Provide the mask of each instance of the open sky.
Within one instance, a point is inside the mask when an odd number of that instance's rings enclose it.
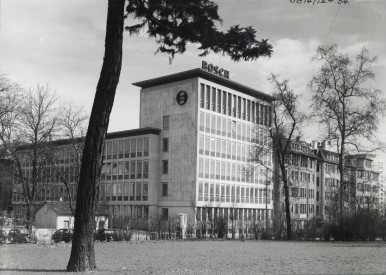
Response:
[[[257,37],[268,39],[273,44],[274,52],[271,58],[264,58],[251,62],[234,63],[227,57],[212,54],[204,58],[209,62],[229,70],[231,79],[267,93],[271,93],[271,88],[267,78],[270,73],[280,74],[281,78],[290,79],[290,85],[298,94],[303,94],[302,106],[310,105],[307,84],[320,65],[310,62],[318,45],[336,43],[342,52],[354,56],[365,46],[372,56],[378,56],[378,63],[373,67],[378,79],[369,85],[386,92],[386,0],[348,0],[348,4],[338,4],[338,0],[318,0],[325,3],[299,3],[295,0],[215,0],[219,7],[219,13],[223,20],[222,28],[227,29],[230,25],[254,26],[257,30]],[[0,71],[26,87],[31,87],[38,83],[49,83],[61,98],[72,101],[91,110],[93,100],[103,58],[107,5],[107,1],[97,0],[0,0]],[[176,56],[171,65],[165,55],[153,55],[158,46],[144,34],[132,38],[125,32],[123,50],[123,64],[121,76],[111,117],[109,131],[120,131],[139,127],[139,89],[130,83],[185,70],[200,67],[201,59],[195,45],[190,46],[185,54]],[[317,138],[317,127],[311,127],[303,133],[306,140]],[[381,119],[380,136],[386,136],[386,122]],[[129,18],[125,25],[130,24]]]

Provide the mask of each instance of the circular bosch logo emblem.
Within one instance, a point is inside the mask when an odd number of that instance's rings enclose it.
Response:
[[[177,95],[176,100],[179,105],[183,105],[187,102],[188,96],[187,92],[182,90],[180,91],[179,91]]]

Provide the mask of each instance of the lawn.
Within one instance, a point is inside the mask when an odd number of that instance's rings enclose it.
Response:
[[[341,243],[319,242],[290,242],[268,241],[212,241],[156,241],[96,243],[95,245],[98,270],[90,274],[386,274],[386,243]],[[25,244],[21,245],[6,245],[0,246],[0,274],[51,274],[62,273],[65,269],[69,257],[71,245],[67,244],[50,245],[34,244]]]

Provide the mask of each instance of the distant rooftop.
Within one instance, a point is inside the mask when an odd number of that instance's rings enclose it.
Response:
[[[200,67],[195,69],[189,70],[177,73],[155,78],[150,79],[133,83],[133,85],[143,88],[147,88],[165,84],[188,79],[199,77],[204,79],[215,83],[235,90],[249,95],[258,98],[263,99],[270,102],[275,100],[275,98],[267,94],[260,91],[236,82],[216,75],[203,70]]]
[[[144,135],[148,134],[152,134],[159,135],[161,131],[161,129],[150,127],[145,127],[143,128],[133,129],[121,131],[107,133],[106,136],[106,140],[110,139],[126,137]],[[71,139],[60,139],[51,141],[50,144],[54,145],[55,146],[67,145],[73,143],[81,142],[85,137],[77,137],[79,138]],[[19,144],[21,145],[17,145],[19,151],[20,150],[31,149],[32,145],[30,144]]]

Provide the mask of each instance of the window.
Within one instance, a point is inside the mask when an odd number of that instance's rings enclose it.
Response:
[[[123,179],[123,162],[118,162],[118,179]]]
[[[168,152],[168,138],[163,138],[163,152]]]
[[[142,197],[143,201],[147,201],[148,197],[148,184],[147,182],[143,182],[142,191]]]
[[[199,178],[203,178],[204,177],[204,173],[203,160],[202,158],[199,158]]]
[[[135,189],[135,183],[131,182],[130,185],[130,201],[134,201]]]
[[[138,161],[137,162],[137,179],[141,179],[142,177],[142,161],[140,160]]]
[[[129,175],[130,163],[129,161],[125,161],[124,164],[124,177],[125,179],[129,179]]]
[[[107,152],[106,159],[111,159],[112,155],[111,157],[112,153],[112,144],[111,142],[107,142],[106,144],[106,148]]]
[[[168,196],[168,184],[167,182],[163,182],[162,185],[162,196],[164,197]]]
[[[169,215],[168,214],[168,208],[163,208],[162,207],[161,212],[162,219],[167,220]]]
[[[119,156],[117,157],[122,158],[124,157],[124,141],[122,140],[120,141],[119,142]]]
[[[200,127],[200,131],[204,131],[205,127],[205,114],[202,112],[200,112],[200,125],[199,123]]]
[[[162,163],[162,170],[163,174],[168,174],[168,160],[163,160]]]
[[[143,165],[143,178],[146,179],[148,178],[149,164],[148,160],[144,160]]]
[[[131,141],[131,157],[136,157],[136,140],[134,139],[132,140]]]
[[[212,88],[212,100],[211,102],[212,108],[211,107],[212,111],[216,111],[216,89],[214,88]]]
[[[168,114],[167,116],[163,116],[163,130],[169,130],[170,117]]]
[[[136,162],[135,161],[131,161],[130,164],[130,177],[131,179],[135,179],[135,166]]]
[[[115,180],[117,179],[117,163],[113,163],[112,166],[112,179]]]
[[[203,201],[203,183],[201,182],[199,182],[198,193],[198,201]]]
[[[215,115],[211,115],[211,126],[210,124],[211,129],[211,133],[214,134],[216,133],[216,117]]]
[[[221,90],[217,90],[217,100],[216,109],[217,113],[221,113],[221,101],[222,103],[221,98],[221,94],[222,94]]]
[[[143,148],[142,147],[142,143],[143,139],[141,138],[137,140],[137,157],[142,157],[142,152]]]
[[[204,104],[205,92],[205,85],[203,84],[199,85],[201,86],[200,93],[200,107],[203,108],[204,108]]]
[[[113,142],[113,159],[117,159],[118,145],[118,143],[117,142]]]
[[[206,88],[206,95],[205,106],[207,110],[210,110],[210,86],[207,85]]]
[[[226,114],[226,107],[227,105],[226,104],[227,94],[224,90],[222,93],[222,114]]]
[[[131,157],[130,156],[130,140],[126,140],[125,143],[125,158]]]
[[[149,138],[144,138],[144,150],[143,155],[146,156],[144,157],[149,156]]]
[[[139,182],[137,183],[136,184],[136,200],[139,201],[141,200],[141,183]]]

